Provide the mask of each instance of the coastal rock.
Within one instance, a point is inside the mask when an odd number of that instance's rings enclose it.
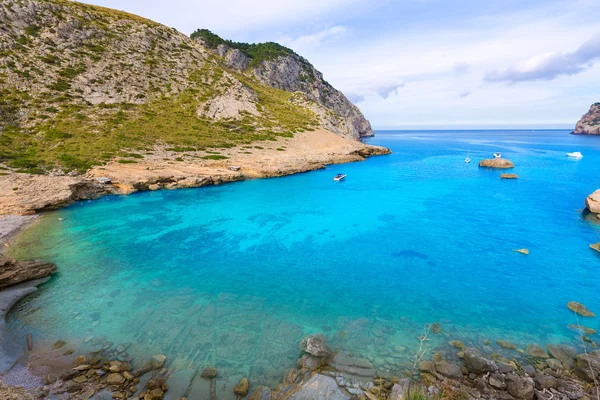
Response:
[[[43,278],[53,274],[58,270],[55,264],[49,262],[37,261],[18,261],[0,253],[0,290],[24,282]]]
[[[600,189],[598,189],[588,196],[585,201],[586,207],[589,211],[595,214],[600,214]]]
[[[548,355],[539,345],[535,344],[529,344],[527,348],[527,354],[532,357],[537,358],[541,358],[545,359],[550,357]]]
[[[314,400],[318,399],[339,400],[348,400],[350,397],[341,392],[335,380],[331,377],[320,374],[316,374],[304,385],[297,391],[290,396],[288,400]]]
[[[519,399],[524,399],[529,400],[534,398],[534,392],[535,384],[532,378],[528,377],[524,377],[514,374],[509,374],[504,377],[507,383],[507,389],[508,393],[515,397]]]
[[[300,343],[300,346],[303,351],[317,357],[327,357],[331,354],[327,346],[325,337],[321,334],[316,334],[303,338]]]
[[[271,390],[267,387],[263,386],[259,386],[252,395],[249,400],[270,400],[272,399],[272,395]]]
[[[488,372],[494,372],[498,370],[497,365],[492,361],[485,358],[472,349],[468,349],[464,351],[464,356],[463,361],[468,371],[477,374],[482,374]]]
[[[300,358],[299,363],[300,366],[309,370],[312,371],[316,370],[322,366],[325,360],[321,357],[316,357],[307,353]]]
[[[246,378],[242,378],[238,384],[237,384],[233,390],[234,393],[240,396],[245,396],[248,394],[249,388],[249,383],[247,379]]]
[[[450,379],[461,381],[463,380],[463,375],[461,369],[458,365],[450,363],[444,360],[435,363],[435,370],[441,375]]]
[[[480,160],[479,166],[482,167],[490,168],[505,169],[514,168],[515,165],[510,161],[506,159],[502,158],[494,158],[492,159],[485,159],[481,161]]]
[[[520,249],[514,250],[514,251],[525,255],[529,255],[529,250],[525,248]]]
[[[161,354],[157,355],[154,355],[151,360],[151,365],[156,369],[162,368],[164,365],[166,361],[166,356]]]
[[[600,252],[600,242],[594,244],[590,244],[590,248],[598,252]]]
[[[516,345],[513,343],[509,341],[501,340],[497,340],[496,343],[501,347],[505,349],[516,350]]]
[[[214,367],[210,366],[206,366],[201,372],[201,377],[205,379],[214,379],[217,375],[217,371]]]
[[[107,376],[107,384],[112,385],[119,385],[125,382],[125,378],[119,373],[112,373]]]
[[[546,347],[551,356],[556,359],[560,360],[566,369],[570,369],[574,368],[575,364],[575,359],[577,355],[576,349],[568,345],[558,344],[548,344]]]
[[[517,179],[520,177],[516,174],[506,174],[504,173],[500,175],[501,180],[502,179]]]
[[[587,308],[584,304],[575,301],[571,301],[567,303],[567,308],[576,313],[582,316],[587,317],[595,317],[595,314],[589,310]]]
[[[575,129],[570,133],[577,135],[600,135],[600,102],[592,104],[588,112],[582,116],[580,120],[577,123]]]

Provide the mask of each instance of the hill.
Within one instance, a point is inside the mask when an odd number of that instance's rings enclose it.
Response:
[[[351,139],[372,135],[371,127],[356,107],[324,80],[309,62],[288,49],[275,43],[247,44],[226,41],[207,31],[199,31],[190,38],[173,29],[128,13],[66,0],[7,0],[0,4],[0,159],[5,171],[60,174],[75,170],[81,172],[110,161],[128,164],[153,155],[158,148],[177,153],[193,152],[198,157],[221,158],[220,150],[261,141],[272,141],[280,137],[291,137],[296,133],[323,128]]]

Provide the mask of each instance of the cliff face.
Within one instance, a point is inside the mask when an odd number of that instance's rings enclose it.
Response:
[[[577,123],[575,128],[572,132],[572,134],[583,135],[600,135],[600,101],[599,103],[595,103],[591,106],[589,111],[585,114],[582,117]]]
[[[276,46],[277,53],[260,59],[252,58],[252,52],[230,47],[239,44],[225,41],[219,44],[205,40],[201,36],[197,38],[206,47],[210,48],[224,60],[228,67],[254,78],[263,83],[272,87],[294,93],[294,102],[310,109],[318,116],[321,126],[336,133],[354,138],[368,137],[374,134],[370,124],[357,107],[346,98],[343,93],[333,87],[323,79],[322,73],[315,69],[308,61],[291,50],[273,43],[257,45],[249,45],[259,47],[265,45]]]
[[[111,160],[132,164],[152,153],[156,144],[178,151],[213,151],[212,158],[219,157],[217,149],[292,136],[298,132],[314,130],[321,127],[354,139],[373,134],[369,123],[341,93],[328,85],[309,63],[292,52],[284,57],[272,57],[258,63],[241,50],[224,48],[217,52],[200,40],[194,40],[172,29],[143,18],[123,12],[66,0],[5,0],[0,3],[0,167],[22,172],[61,173],[73,170],[83,171]]]

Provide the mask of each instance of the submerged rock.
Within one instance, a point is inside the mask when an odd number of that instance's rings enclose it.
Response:
[[[514,168],[515,166],[512,162],[506,159],[502,158],[494,158],[492,159],[485,159],[481,161],[480,160],[479,166],[481,167],[492,168],[505,169]]]
[[[234,393],[240,396],[246,396],[249,390],[249,384],[248,379],[244,378],[240,380],[240,381],[235,387],[233,390]]]
[[[516,350],[516,345],[513,343],[508,341],[502,340],[497,340],[496,343],[501,347],[505,349]]]
[[[161,354],[157,355],[154,355],[151,360],[151,363],[154,368],[158,369],[163,367],[166,361],[166,356]]]
[[[520,177],[516,174],[501,174],[500,177],[502,179],[517,179]]]
[[[210,366],[206,366],[201,372],[201,377],[207,379],[214,379],[217,375],[217,371],[214,367]]]
[[[342,393],[334,379],[328,376],[317,374],[297,391],[290,396],[288,400],[314,400],[318,399],[339,400],[347,400],[350,398]]]
[[[567,308],[576,313],[582,316],[587,317],[595,317],[595,314],[588,309],[587,308],[584,304],[578,302],[572,301],[571,301],[567,303]]]
[[[527,348],[527,352],[529,356],[536,358],[541,358],[545,359],[550,357],[548,355],[539,345],[535,344],[529,344]]]
[[[529,255],[529,250],[525,248],[520,249],[514,250],[514,251],[525,255]]]
[[[303,338],[300,343],[300,346],[303,351],[317,357],[327,357],[331,354],[327,346],[325,337],[321,334],[316,334]]]

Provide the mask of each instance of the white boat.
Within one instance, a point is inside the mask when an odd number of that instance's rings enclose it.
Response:
[[[346,178],[346,174],[338,174],[332,179],[335,181],[341,181],[345,179]]]
[[[581,152],[569,152],[571,153],[567,153],[568,158],[569,157],[576,158],[582,158],[583,156]]]
[[[500,158],[502,157],[501,153],[495,153],[492,155],[496,158]]]
[[[466,163],[470,163],[471,159],[468,157],[466,158],[465,158],[464,162]]]

